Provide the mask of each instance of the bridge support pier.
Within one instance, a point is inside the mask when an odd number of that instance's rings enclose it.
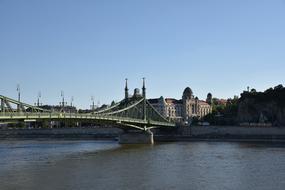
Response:
[[[154,144],[153,133],[150,131],[127,131],[129,132],[125,132],[119,135],[119,144]]]

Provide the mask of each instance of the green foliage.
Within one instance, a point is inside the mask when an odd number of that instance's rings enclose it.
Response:
[[[228,99],[226,104],[223,104],[219,103],[218,99],[213,99],[212,109],[212,113],[207,115],[204,117],[204,121],[206,121],[214,125],[234,125],[236,121],[236,118],[238,110],[238,100],[239,100],[237,96],[236,96],[232,99]]]
[[[219,104],[219,99],[215,98],[213,98],[212,101],[212,105],[214,106],[218,106]]]
[[[246,99],[251,99],[256,103],[257,103],[276,102],[278,106],[283,107],[285,106],[285,89],[280,83],[280,85],[273,87],[275,88],[270,88],[263,92],[257,92],[257,91],[253,89],[249,92],[245,91],[241,94],[241,97],[239,101],[243,101]]]
[[[233,99],[228,99],[226,105],[222,104],[219,104],[219,100],[215,98],[213,100],[212,110],[213,110],[211,114],[207,115],[204,120],[212,124],[217,125],[230,125],[237,124],[238,109],[240,104],[246,105],[250,115],[253,117],[260,114],[256,106],[261,104],[265,105],[269,103],[274,103],[282,110],[285,106],[285,89],[281,84],[273,88],[270,88],[263,92],[258,92],[254,89],[249,90],[242,93],[239,99],[236,95]],[[267,117],[274,122],[274,118],[277,116],[270,113]]]

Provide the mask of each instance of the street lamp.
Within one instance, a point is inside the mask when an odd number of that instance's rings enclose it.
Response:
[[[20,99],[21,93],[20,86],[21,85],[17,84],[17,88],[18,96],[18,100],[20,103]]]
[[[20,105],[21,93],[20,86],[18,83],[17,86],[18,98],[17,111],[20,112]]]
[[[37,104],[38,108],[40,105],[41,91],[40,93],[40,90],[38,93]]]

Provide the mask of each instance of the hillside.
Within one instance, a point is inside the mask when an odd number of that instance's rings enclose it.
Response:
[[[274,126],[285,126],[285,88],[281,85],[269,89],[263,92],[257,92],[254,88],[249,92],[243,92],[238,102],[238,106],[237,121],[240,123],[246,122],[257,123],[270,123]]]

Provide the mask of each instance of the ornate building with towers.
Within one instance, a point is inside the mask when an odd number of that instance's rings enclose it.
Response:
[[[182,99],[178,100],[173,98],[164,98],[162,97],[154,99],[148,99],[147,101],[163,116],[171,120],[179,123],[184,122],[189,123],[194,117],[200,119],[212,112],[212,94],[208,93],[206,101],[200,100],[196,97],[195,97],[191,88],[187,87],[183,92]],[[128,81],[126,78],[125,85],[125,100],[130,100],[128,99],[135,98],[146,97],[145,77],[143,81],[142,93],[140,93],[140,89],[136,88],[133,95],[129,95]]]
[[[212,103],[212,95],[209,93],[206,100],[207,101],[199,100],[198,97],[194,97],[193,90],[192,92],[191,88],[187,87],[184,91],[182,97],[182,99],[178,100],[171,98],[165,98],[161,97],[156,99],[150,99],[148,100],[153,106],[155,108],[164,116],[170,119],[171,120],[178,122],[187,122],[191,121],[194,117],[198,118],[202,118],[208,114],[212,112],[211,101]]]

